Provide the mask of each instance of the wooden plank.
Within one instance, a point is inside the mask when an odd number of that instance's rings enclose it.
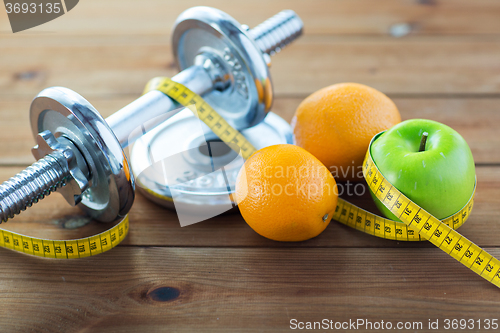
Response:
[[[251,229],[237,212],[223,215],[181,229],[175,212],[153,204],[139,193],[130,213],[130,233],[123,244],[143,246],[220,247],[312,247],[335,248],[368,247],[400,248],[404,247],[433,248],[428,242],[399,242],[382,239],[362,233],[333,221],[321,235],[309,241],[297,243],[282,243],[269,240],[260,236]],[[0,225],[5,229],[18,232],[26,235],[52,239],[72,239],[94,235],[107,229],[112,225],[95,222],[84,216],[78,208],[70,207],[59,194],[53,194],[5,224]],[[477,167],[478,184],[475,205],[471,218],[460,229],[461,233],[481,246],[500,246],[500,224],[495,222],[500,214],[500,167]],[[344,196],[350,201],[373,212],[378,212],[366,189],[362,197],[352,196]],[[0,172],[0,180],[4,180],[20,169],[13,167],[1,167]]]
[[[304,38],[291,47],[273,63],[274,82],[277,94],[308,94],[330,84],[341,82],[357,82],[366,84],[389,94],[426,94],[430,95],[449,94],[497,94],[500,88],[499,65],[493,52],[500,51],[500,40],[490,39],[419,37],[398,40],[386,38],[332,38],[317,37],[313,38]],[[289,70],[294,67],[298,70]]]
[[[500,308],[497,288],[436,249],[330,249],[242,249],[130,248],[123,247],[97,257],[69,261],[43,260],[0,249],[0,259],[5,267],[0,272],[2,303],[0,310],[0,328],[2,332],[143,332],[147,331],[204,332],[225,332],[290,331],[290,319],[301,321],[320,321],[326,318],[337,322],[361,319],[386,322],[415,321],[428,325],[428,319],[439,319],[441,329],[445,318],[486,319],[497,318]],[[495,256],[500,256],[500,249],[489,249]]]
[[[294,9],[303,20],[308,34],[359,34],[382,35],[389,33],[394,24],[408,23],[412,34],[498,34],[500,27],[499,17],[500,13],[500,4],[494,0],[429,0],[407,1],[380,0],[375,2],[368,0],[313,1],[293,0],[238,2],[227,0],[203,1],[203,4],[224,10],[241,23],[245,23],[252,27],[283,9]],[[23,33],[33,33],[56,32],[60,34],[92,34],[96,35],[107,34],[139,35],[160,34],[168,36],[175,20],[180,13],[190,7],[199,5],[199,1],[173,1],[151,0],[146,4],[137,1],[111,0],[103,1],[93,0],[78,3],[77,7],[65,16]],[[0,11],[0,31],[11,31],[6,12]]]
[[[499,99],[463,98],[456,99],[438,98],[393,98],[404,119],[419,118],[426,118],[445,123],[455,129],[464,137],[471,147],[476,163],[500,163],[500,136],[498,136],[498,124],[500,120],[500,114],[498,110]],[[32,98],[20,97],[14,100],[0,98],[0,142],[7,143],[0,146],[0,165],[19,164],[31,164],[34,160],[31,154],[31,149],[34,144],[29,121],[29,106]],[[105,116],[108,116],[133,100],[139,94],[117,98],[89,98],[90,102]],[[273,111],[282,116],[285,120],[290,121],[302,98],[279,98],[275,100]]]
[[[500,94],[500,69],[497,57],[500,52],[500,36],[480,37],[414,37],[403,39],[384,37],[355,37],[307,36],[302,38],[274,58],[271,70],[276,94],[304,96],[327,85],[340,82],[361,82],[389,94],[426,94],[430,95],[449,94]],[[0,98],[4,99],[19,96],[32,98],[43,88],[56,85],[65,86],[75,90],[87,98],[91,97],[130,94],[135,96],[141,92],[146,82],[154,76],[173,76],[176,72],[168,39],[163,36],[94,36],[15,35],[3,38],[0,48],[2,59],[0,63]]]

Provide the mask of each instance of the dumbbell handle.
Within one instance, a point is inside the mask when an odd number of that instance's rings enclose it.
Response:
[[[106,121],[115,134],[122,147],[126,147],[147,132],[176,114],[182,109],[178,103],[159,91],[152,91],[147,93],[108,117]],[[273,55],[299,36],[302,31],[302,21],[292,10],[286,10],[279,13],[247,32],[261,50],[266,56]],[[216,77],[221,77],[220,73],[213,73],[213,68],[202,65],[196,65],[188,68],[175,75],[172,80],[182,84],[195,93],[202,96],[215,88],[216,83]]]

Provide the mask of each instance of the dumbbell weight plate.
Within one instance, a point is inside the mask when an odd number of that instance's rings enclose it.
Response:
[[[201,54],[220,59],[219,64],[225,68],[220,72],[229,74],[231,83],[230,87],[221,91],[215,89],[203,97],[226,121],[239,130],[254,126],[262,121],[271,107],[273,94],[269,71],[268,67],[262,52],[237,21],[227,14],[217,9],[209,7],[193,7],[182,13],[175,22],[172,39],[175,60],[181,71],[195,64],[196,57]]]
[[[63,87],[51,87],[40,92],[31,104],[30,115],[33,137],[37,137],[38,133],[48,130],[56,137],[62,136],[72,141],[81,152],[84,157],[92,176],[89,188],[83,193],[81,202],[77,205],[90,216],[102,222],[108,222],[113,221],[126,215],[130,209],[134,200],[134,179],[129,170],[129,164],[117,138],[99,113],[89,102],[76,92]]]

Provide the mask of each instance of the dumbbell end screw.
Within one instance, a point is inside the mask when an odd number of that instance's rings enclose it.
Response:
[[[262,52],[271,55],[271,56],[281,51],[286,46],[299,37],[303,32],[303,23],[299,16],[292,10],[284,10],[273,16],[257,26],[248,31],[249,36],[253,39]]]
[[[68,139],[61,137],[57,140],[50,131],[45,131],[37,135],[37,145],[31,150],[38,161],[0,185],[0,223],[5,222],[55,191],[59,191],[71,205],[76,205],[81,201],[83,192],[89,187],[88,179],[89,175],[88,169],[82,165],[82,159],[77,150]]]
[[[44,157],[16,175],[0,185],[0,223],[4,222],[18,214],[66,184],[66,180],[69,176],[70,172],[68,168],[64,168],[65,158],[61,152],[56,152]]]

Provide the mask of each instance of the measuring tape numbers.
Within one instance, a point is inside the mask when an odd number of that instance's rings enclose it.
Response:
[[[215,133],[220,139],[231,147],[235,144],[240,149],[242,157],[246,160],[257,150],[239,131],[235,129],[220,116],[209,104],[205,102],[203,98],[183,85],[173,81],[169,78],[165,77],[157,77],[150,80],[145,87],[144,93],[154,90],[158,90],[189,109]]]
[[[102,253],[111,249],[120,243],[127,235],[129,228],[129,220],[127,215],[117,224],[108,230],[93,236],[71,240],[55,240],[32,237],[1,229],[0,230],[0,246],[17,251],[37,256],[58,259],[70,259],[87,257],[96,255]]]
[[[363,165],[363,173],[370,188],[379,200],[394,214],[409,227],[414,230],[421,236],[479,275],[500,288],[500,261],[460,234],[451,227],[436,218],[413,202],[392,185],[381,173],[373,161],[369,149],[365,158]],[[473,205],[473,194],[471,198],[461,211],[456,214],[462,221],[469,216]],[[376,135],[372,142],[378,137]]]
[[[339,198],[333,218],[338,221],[348,226],[369,234],[382,238],[401,241],[422,241],[427,240],[476,273],[496,286],[500,288],[500,261],[460,234],[455,230],[463,224],[469,217],[473,207],[475,188],[467,204],[457,213],[441,221],[433,216],[408,198],[392,185],[381,173],[374,162],[368,149],[363,165],[363,174],[370,189],[375,195],[393,214],[399,218],[402,222],[392,220],[378,216]],[[241,150],[241,154],[244,159],[248,159],[256,150],[241,133],[232,127],[211,107],[199,96],[183,85],[165,77],[157,77],[148,82],[144,93],[154,90],[159,90],[182,105],[188,108],[201,120],[224,142],[236,144]],[[377,138],[379,134],[372,139],[370,146]]]

